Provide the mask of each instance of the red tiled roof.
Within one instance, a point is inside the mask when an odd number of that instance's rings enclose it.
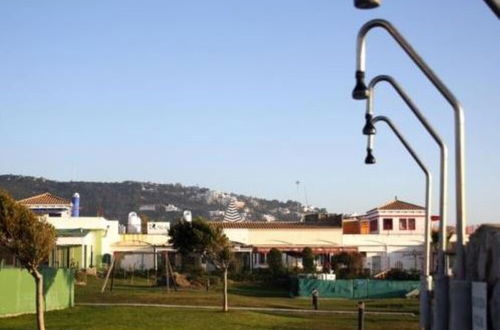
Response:
[[[231,229],[304,229],[327,228],[336,228],[341,229],[341,227],[332,226],[316,224],[312,224],[301,222],[253,222],[250,221],[246,222],[212,222],[212,224],[222,226],[222,228]]]
[[[381,206],[376,208],[376,209],[381,210],[424,210],[425,208],[421,206],[402,201],[398,200],[394,200],[392,201],[387,203]]]
[[[19,203],[26,205],[71,205],[70,201],[60,197],[51,194],[47,192],[42,194],[26,198],[19,201]]]

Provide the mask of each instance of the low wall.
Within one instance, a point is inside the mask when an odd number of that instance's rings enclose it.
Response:
[[[35,294],[35,282],[33,277],[25,270],[17,268],[4,268],[0,270],[0,317],[29,313],[35,313],[36,309]],[[62,269],[44,268],[42,272],[44,279],[45,305],[46,310],[51,310],[62,309],[74,306],[74,277],[70,269]]]
[[[482,282],[487,284],[486,309],[487,329],[500,329],[500,224],[483,224],[471,235],[467,245],[466,266],[466,280],[474,282]],[[477,322],[482,320],[475,320],[470,314],[468,318],[477,327]],[[470,303],[474,305],[474,301],[471,299]],[[472,323],[468,326],[472,327]],[[457,312],[462,314],[462,311]]]
[[[404,297],[409,292],[420,287],[420,281],[402,281],[380,280],[354,279],[356,280],[337,280],[333,281],[297,278],[293,286],[294,289],[292,294],[299,296],[311,296],[311,292],[315,288],[319,291],[320,297],[327,298],[340,298],[355,299],[378,298],[393,298]]]

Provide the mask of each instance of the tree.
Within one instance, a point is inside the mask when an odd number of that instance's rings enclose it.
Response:
[[[147,234],[148,224],[151,221],[149,217],[145,214],[139,214],[139,216],[141,220],[141,234]]]
[[[228,295],[227,291],[228,285],[227,280],[228,270],[234,256],[230,242],[226,235],[224,234],[221,226],[217,226],[215,227],[211,227],[212,231],[212,237],[208,246],[206,254],[209,260],[213,263],[216,268],[222,272],[223,280],[223,311],[226,312],[228,311]]]
[[[315,268],[314,263],[315,257],[311,248],[309,247],[305,247],[302,252],[302,260],[303,268],[306,273],[311,273],[315,272]]]
[[[233,259],[233,255],[230,242],[220,226],[212,226],[201,218],[195,218],[191,223],[183,220],[172,227],[169,231],[170,238],[169,242],[183,255],[187,255],[196,253],[206,257],[216,268],[222,272],[223,282],[223,311],[228,311],[227,279],[228,269]]]
[[[340,253],[333,256],[332,261],[333,268],[335,272],[339,278],[355,278],[363,275],[363,256],[358,252],[351,252],[349,253],[344,251]]]
[[[282,257],[282,253],[277,249],[276,248],[272,248],[269,253],[267,257],[267,262],[271,273],[274,278],[278,277],[284,273],[284,269]]]
[[[189,222],[182,220],[173,226],[169,231],[170,240],[169,241],[182,256],[182,266],[184,271],[189,271],[194,275],[198,274],[201,269],[199,264],[200,260],[199,255],[205,255],[206,251],[211,239],[211,227],[206,221],[199,217],[198,217]]]
[[[184,256],[193,253],[205,254],[207,248],[212,238],[212,227],[203,219],[198,217],[189,222],[182,220],[170,228],[169,233],[170,238],[169,243],[173,244],[175,249]]]
[[[36,302],[37,324],[39,330],[45,330],[44,313],[44,305],[43,276],[40,270],[40,265],[47,260],[50,253],[55,245],[55,230],[53,226],[38,217],[27,208],[18,203],[5,192],[0,191],[0,246],[15,256],[22,266],[33,276],[36,286]]]

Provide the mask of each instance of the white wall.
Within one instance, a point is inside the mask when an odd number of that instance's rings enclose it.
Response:
[[[394,234],[390,235],[370,234],[366,235],[360,234],[345,234],[343,237],[343,246],[357,246],[359,252],[366,253],[365,268],[374,269],[374,257],[380,257],[380,270],[384,271],[391,268],[395,268],[400,265],[406,270],[415,269],[415,259],[417,268],[420,269],[422,265],[423,254],[424,234]]]
[[[118,268],[128,270],[126,271],[133,270],[139,270],[154,269],[154,254],[125,254],[120,261]]]
[[[249,235],[249,229],[237,228],[239,229],[229,228],[224,228],[223,230],[224,234],[228,237],[230,241],[237,242],[244,244],[250,244]]]
[[[367,213],[367,218],[371,220],[371,221],[376,220],[378,223],[378,227],[376,232],[370,232],[373,233],[377,233],[389,235],[396,234],[423,234],[425,231],[425,211],[419,210],[374,210]],[[400,230],[400,223],[399,219],[408,219],[412,218],[415,219],[415,230]],[[392,219],[393,225],[393,230],[384,230],[383,223],[383,219],[386,218]]]
[[[168,234],[168,232],[170,228],[170,222],[148,222],[147,225],[147,234],[160,234],[164,235]]]

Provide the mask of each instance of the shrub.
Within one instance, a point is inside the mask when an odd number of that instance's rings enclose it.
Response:
[[[278,249],[274,248],[272,248],[269,253],[267,257],[267,262],[269,267],[269,271],[270,271],[273,278],[277,278],[281,276],[285,273],[284,270],[283,262],[282,258],[282,254]]]
[[[367,276],[366,275],[363,270],[363,257],[360,253],[356,252],[352,252],[350,253],[346,252],[342,252],[333,256],[331,260],[332,262],[333,268],[339,279],[344,279],[359,278]]]
[[[387,274],[386,273],[385,279],[390,280],[419,280],[420,274],[418,270],[414,269],[408,271],[403,269],[393,268],[392,269],[391,268]]]
[[[75,281],[77,285],[85,285],[87,282],[87,274],[85,270],[75,271]]]
[[[314,266],[315,257],[311,248],[309,247],[305,247],[302,252],[302,260],[303,268],[304,272],[309,273],[314,273],[315,271],[315,264]]]

